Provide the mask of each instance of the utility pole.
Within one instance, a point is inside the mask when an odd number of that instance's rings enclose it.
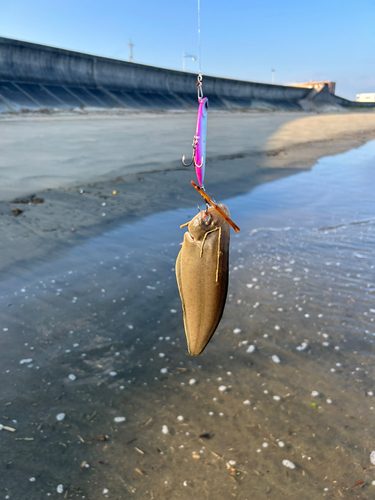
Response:
[[[272,76],[272,84],[274,84],[275,80],[275,70],[273,69],[271,70]]]
[[[133,49],[134,45],[131,40],[130,38],[130,44],[129,42],[128,46],[130,49],[130,53],[129,62],[133,62]]]

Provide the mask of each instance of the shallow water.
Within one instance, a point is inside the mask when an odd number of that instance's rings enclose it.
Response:
[[[15,433],[3,429],[0,434],[0,498],[27,499],[53,498],[228,499],[375,498],[375,470],[369,455],[375,448],[374,410],[375,264],[373,254],[375,239],[374,163],[375,141],[337,157],[322,158],[311,171],[259,186],[247,195],[225,201],[242,232],[232,235],[229,296],[223,320],[203,355],[192,359],[187,353],[180,302],[174,275],[174,264],[184,232],[178,227],[195,215],[196,209],[179,209],[152,216],[93,239],[69,252],[63,259],[39,265],[22,277],[0,282],[0,343],[2,424],[16,429]],[[296,468],[285,467],[282,460],[290,460]],[[63,412],[66,417],[59,422],[55,417]],[[115,417],[126,417],[124,422],[114,422]]]

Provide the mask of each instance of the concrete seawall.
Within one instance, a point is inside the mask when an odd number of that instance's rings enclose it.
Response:
[[[20,112],[26,110],[89,108],[164,109],[180,109],[196,107],[196,74],[187,73],[95,56],[57,48],[0,37],[0,112]],[[355,103],[332,95],[323,90],[312,98],[310,89],[258,83],[204,76],[204,93],[209,99],[210,107],[218,109],[254,108],[287,109],[317,108],[327,104],[341,106],[366,107],[374,107],[374,104]]]

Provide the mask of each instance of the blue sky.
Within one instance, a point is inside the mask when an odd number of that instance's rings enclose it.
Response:
[[[308,2],[289,0],[252,1],[238,0],[201,0],[201,18],[202,72],[205,74],[271,83],[271,69],[275,69],[275,82],[280,84],[325,79],[337,81],[336,93],[346,98],[355,99],[355,94],[361,92],[375,92],[375,4],[374,0],[340,1],[332,0]],[[197,55],[197,0],[122,1],[116,0],[101,1],[97,0],[0,0],[0,36],[18,39],[116,58],[128,59],[129,53],[128,45],[130,37],[134,44],[134,62],[182,70],[182,52]],[[198,71],[198,63],[187,59],[186,70],[194,72]]]

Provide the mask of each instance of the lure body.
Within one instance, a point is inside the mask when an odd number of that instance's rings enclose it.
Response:
[[[204,186],[205,164],[206,158],[206,139],[207,131],[208,99],[204,97],[199,99],[199,103],[196,127],[196,132],[194,137],[193,150],[193,157],[195,169],[199,185],[202,187]]]
[[[182,304],[184,324],[187,340],[189,353],[193,356],[199,355],[205,348],[215,331],[223,314],[228,288],[228,273],[230,230],[230,226],[225,220],[214,208],[210,207],[207,212],[203,210],[188,223],[188,230],[185,234],[183,243],[176,262],[176,276]],[[224,205],[219,206],[229,218],[229,209]]]

